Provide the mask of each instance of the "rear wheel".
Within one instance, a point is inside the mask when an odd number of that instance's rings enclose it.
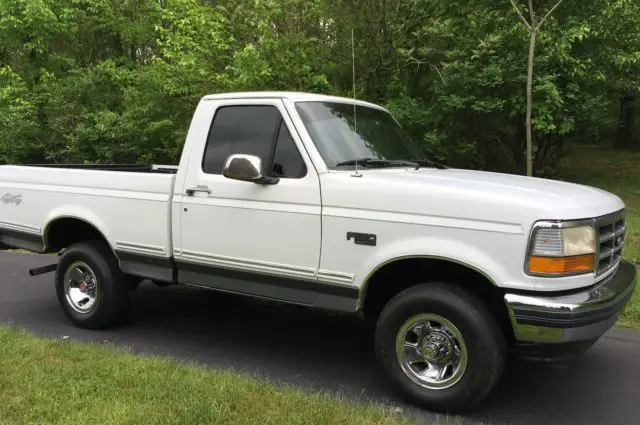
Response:
[[[481,403],[494,389],[502,373],[505,363],[505,342],[500,327],[483,302],[472,294],[456,285],[440,283],[428,283],[411,287],[395,296],[385,307],[377,323],[375,345],[377,357],[389,378],[409,399],[423,407],[441,411],[465,411]]]
[[[84,242],[70,246],[61,256],[56,273],[56,292],[58,300],[66,316],[76,325],[84,328],[95,329],[104,328],[118,323],[125,317],[128,304],[130,287],[125,276],[120,270],[115,257],[107,247],[97,242]]]

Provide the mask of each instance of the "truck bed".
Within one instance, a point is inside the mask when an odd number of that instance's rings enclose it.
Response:
[[[0,242],[8,246],[43,251],[47,250],[47,232],[57,221],[72,217],[92,223],[111,244],[114,251],[125,254],[133,254],[167,258],[171,256],[171,202],[175,178],[175,167],[170,166],[76,165],[29,165],[25,166],[3,165],[0,169]]]

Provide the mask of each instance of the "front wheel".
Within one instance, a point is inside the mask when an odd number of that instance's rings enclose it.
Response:
[[[377,358],[393,383],[409,398],[422,407],[440,411],[464,411],[476,406],[490,394],[497,384],[505,365],[505,342],[500,327],[483,302],[472,294],[456,285],[437,283],[429,283],[414,286],[396,295],[385,307],[377,323],[375,345]]]
[[[62,255],[59,261],[56,273],[56,292],[58,300],[66,316],[77,326],[90,329],[104,328],[117,323],[124,318],[128,304],[130,290],[126,277],[121,271],[113,254],[106,246],[96,242],[84,242],[70,246]]]

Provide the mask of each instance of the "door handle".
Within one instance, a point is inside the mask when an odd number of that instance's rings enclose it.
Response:
[[[201,192],[209,194],[211,193],[211,189],[208,186],[204,185],[198,185],[194,188],[190,188],[186,189],[186,193],[188,196],[192,196],[197,192]]]

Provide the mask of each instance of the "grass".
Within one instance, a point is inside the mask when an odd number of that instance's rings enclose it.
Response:
[[[640,267],[640,152],[621,151],[604,147],[574,146],[570,154],[565,157],[560,164],[559,173],[560,179],[597,187],[613,193],[622,198],[626,205],[627,223],[627,236],[624,257],[636,265],[636,267]],[[640,292],[638,290],[618,323],[621,327],[640,328]]]
[[[89,344],[60,340],[37,338],[23,331],[0,325],[0,425],[25,424],[138,424],[142,423],[165,424],[226,424],[230,425],[253,424],[382,424],[410,424],[409,420],[391,408],[367,404],[355,404],[324,393],[314,393],[286,386],[280,386],[230,371],[220,371],[160,358],[135,356],[124,349],[107,345]],[[561,162],[558,178],[601,188],[621,196],[627,206],[627,244],[624,257],[640,267],[640,152],[627,152],[598,147],[575,146],[570,154]],[[621,326],[640,328],[640,293],[638,291],[619,322]]]
[[[60,340],[37,338],[25,332],[0,325],[0,424],[142,424],[261,424],[356,424],[408,424],[409,420],[390,409],[379,406],[350,404],[335,397],[271,384],[229,371],[217,371],[160,358],[135,356],[121,349],[97,344],[89,344]]]

